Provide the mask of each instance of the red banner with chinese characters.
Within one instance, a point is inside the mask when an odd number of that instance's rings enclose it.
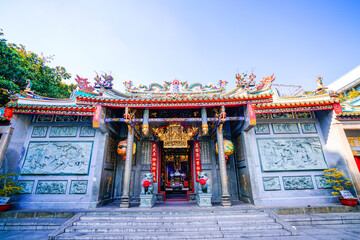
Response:
[[[151,149],[151,173],[153,173],[154,177],[153,182],[156,182],[157,180],[157,161],[158,151],[157,144],[156,142],[152,142]]]
[[[199,181],[198,177],[198,173],[201,172],[201,157],[200,146],[200,142],[196,141],[194,143],[194,149],[195,165],[195,169],[196,179],[197,183]]]

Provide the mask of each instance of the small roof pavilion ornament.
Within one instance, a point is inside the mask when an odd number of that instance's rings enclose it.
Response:
[[[326,87],[324,87],[323,84],[323,77],[324,76],[320,75],[318,76],[316,82],[317,80],[318,88],[317,87],[316,91],[319,90],[324,90],[328,88]]]
[[[30,79],[26,79],[26,87],[25,92],[32,92],[31,88],[32,84]]]
[[[105,74],[100,77],[98,75],[94,78],[95,82],[95,84],[94,88],[98,91],[100,96],[102,96],[102,95],[105,90],[109,90],[112,89],[113,83],[112,84],[113,78],[111,75]]]
[[[257,76],[252,73],[248,76],[248,75],[249,74],[245,73],[240,74],[242,75],[238,74],[235,75],[237,87],[244,88],[254,87],[255,86],[255,82],[254,80],[256,77]]]

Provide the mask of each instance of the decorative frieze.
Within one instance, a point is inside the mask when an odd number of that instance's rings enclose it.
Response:
[[[301,123],[301,126],[302,132],[306,134],[307,133],[317,133],[316,124],[314,123]]]
[[[53,118],[53,115],[37,115],[37,122],[52,122]]]
[[[86,180],[72,180],[70,185],[70,189],[69,193],[72,194],[86,194],[87,190],[88,181]]]
[[[263,179],[264,190],[267,191],[276,191],[281,190],[281,187],[279,177],[265,177],[261,178]]]
[[[21,187],[22,187],[21,194],[31,194],[32,192],[32,191],[34,184],[34,180],[19,180],[18,182],[18,186]]]
[[[299,131],[298,124],[294,123],[273,123],[272,126],[274,134],[295,134],[299,133]]]
[[[48,127],[46,126],[34,126],[33,129],[31,137],[34,138],[42,138],[46,137]]]
[[[282,113],[271,113],[272,120],[273,119],[290,119],[294,118],[294,113],[292,112],[286,112]]]
[[[56,115],[55,121],[58,122],[76,122],[78,118],[78,116],[72,115]]]
[[[51,181],[47,180],[39,180],[36,189],[36,194],[65,194],[66,192],[67,184],[67,180],[55,180]]]
[[[57,127],[51,127],[49,137],[76,137],[77,133],[77,131],[78,127],[68,126],[63,126],[59,127],[55,126]]]
[[[257,135],[270,134],[270,131],[269,124],[258,124],[254,126],[255,134]]]
[[[297,112],[295,113],[297,118],[313,118],[313,116],[311,112]]]
[[[264,171],[284,171],[295,170],[293,171],[302,170],[322,170],[327,168],[321,145],[319,138],[313,137],[308,137],[306,138],[277,138],[257,139],[257,143],[263,172]]]
[[[92,116],[80,116],[80,121],[83,122],[92,122],[93,118]]]
[[[322,175],[317,175],[319,176],[315,176],[315,178],[316,184],[318,189],[330,189],[332,188],[332,184],[326,181],[326,177]]]
[[[92,127],[84,126],[85,127],[81,127],[80,130],[80,137],[94,137],[95,135],[96,130]]]
[[[84,174],[88,174],[93,143],[94,142],[62,142],[55,141],[51,142],[29,142],[27,153],[21,170],[21,174],[26,175],[55,175],[66,174],[71,175]]]
[[[312,176],[288,176],[282,178],[283,180],[284,189],[287,190],[299,190],[314,189],[313,183],[311,177]]]
[[[266,114],[256,114],[256,118],[263,119],[269,119],[269,114],[265,113]]]

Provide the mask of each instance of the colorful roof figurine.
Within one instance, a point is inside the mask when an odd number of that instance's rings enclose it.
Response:
[[[198,108],[200,107],[237,106],[248,104],[252,104],[256,114],[280,112],[309,111],[334,109],[334,104],[338,103],[337,96],[329,92],[320,82],[318,87],[315,91],[293,96],[281,96],[277,88],[271,88],[275,78],[274,74],[263,78],[259,83],[255,82],[256,77],[252,72],[250,75],[244,73],[235,75],[236,83],[236,87],[230,91],[226,91],[227,81],[221,80],[215,85],[210,83],[205,85],[200,83],[189,84],[187,81],[181,81],[177,79],[162,84],[154,83],[147,85],[140,84],[137,88],[131,81],[124,81],[125,92],[119,92],[113,88],[113,77],[107,74],[95,76],[95,86],[91,86],[88,80],[77,75],[75,79],[78,84],[78,88],[73,93],[69,99],[56,99],[43,97],[35,94],[31,91],[31,83],[29,80],[29,87],[21,94],[16,95],[6,107],[13,110],[14,113],[36,114],[82,115],[89,116],[93,115],[97,105],[114,108],[122,108],[126,107],[139,108]],[[296,93],[300,93],[297,88]],[[318,78],[318,81],[323,79]]]

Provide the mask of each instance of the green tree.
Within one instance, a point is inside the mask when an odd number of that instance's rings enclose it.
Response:
[[[50,63],[51,57],[40,56],[32,52],[26,50],[24,46],[11,43],[8,43],[6,39],[3,38],[4,34],[0,29],[0,106],[4,106],[9,101],[9,97],[14,94],[25,90],[26,84],[26,80],[30,78],[32,85],[31,89],[34,93],[40,95],[53,98],[68,98],[73,90],[76,88],[76,85],[63,83],[62,80],[66,80],[71,78],[70,74],[66,72],[65,68],[59,66],[51,67],[46,64]]]

